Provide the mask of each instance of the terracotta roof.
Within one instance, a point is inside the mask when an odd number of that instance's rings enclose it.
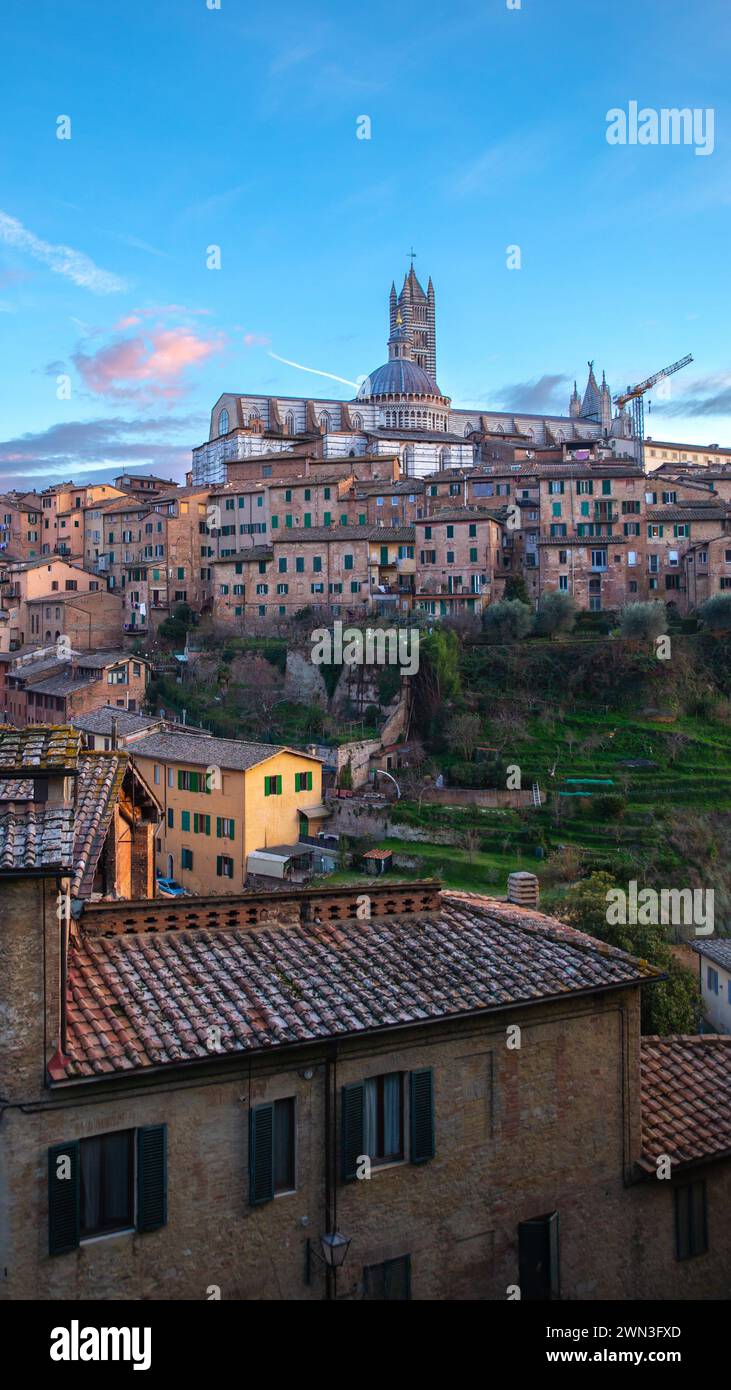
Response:
[[[647,507],[647,520],[651,522],[715,521],[725,517],[730,510],[729,505],[721,500],[711,501],[685,501],[681,500],[676,504],[669,504]]]
[[[73,896],[79,898],[87,897],[92,891],[94,876],[128,764],[126,753],[116,752],[98,752],[83,754],[79,761],[79,773],[76,805],[74,811],[73,868],[71,892]]]
[[[414,543],[415,539],[415,529],[413,525],[369,528],[358,528],[362,531],[366,531],[369,541],[383,544],[391,542]]]
[[[54,870],[61,872],[70,870],[73,860],[74,808],[63,803],[53,803],[19,808],[12,805],[0,810],[0,873],[34,872]]]
[[[642,1169],[655,1175],[657,1156],[668,1155],[675,1165],[685,1165],[731,1152],[731,1036],[700,1035],[696,1036],[673,1035],[665,1037],[643,1037],[641,1046],[642,1090]]]
[[[75,769],[81,744],[80,733],[67,726],[36,725],[20,729],[0,724],[0,773],[20,773],[32,770],[61,772]]]
[[[236,1055],[457,1016],[477,1010],[498,1010],[601,989],[627,988],[658,975],[652,967],[539,913],[468,894],[444,894],[437,912],[366,920],[352,919],[329,924],[298,921],[243,929],[197,928],[137,934],[104,934],[103,925],[81,936],[71,949],[69,965],[69,1026],[66,1077],[79,1078],[210,1058],[207,1041],[212,1024],[221,1028],[221,1054]]]
[[[116,720],[117,730],[120,736],[155,728],[161,721],[156,717],[123,710],[114,706],[104,705],[72,719],[73,726],[83,732],[111,736],[113,723]]]
[[[693,943],[692,947],[699,955],[712,961],[731,972],[731,937],[723,939],[715,939]]]
[[[225,769],[246,770],[286,750],[284,746],[270,744],[223,739],[204,734],[191,734],[165,731],[150,734],[135,741],[132,747],[133,756],[151,758],[161,761],[207,767],[214,765]],[[297,756],[308,757],[303,752]]]
[[[305,543],[338,542],[353,540],[368,541],[368,527],[352,525],[334,525],[329,527],[325,526],[308,528],[302,527],[282,529],[272,536],[272,542],[275,546],[281,544],[301,544]]]
[[[70,873],[72,896],[83,897],[91,894],[94,876],[129,761],[125,752],[80,752],[81,735],[69,727],[53,728],[38,726],[20,730],[0,729],[0,872],[32,872],[58,870]],[[3,770],[20,761],[13,772],[28,768],[78,774],[73,802],[33,802],[33,778],[1,775]]]

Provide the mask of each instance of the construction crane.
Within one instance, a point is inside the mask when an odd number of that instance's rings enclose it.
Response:
[[[629,386],[625,392],[614,397],[614,403],[622,410],[630,401],[632,405],[633,433],[639,444],[639,461],[644,467],[644,396],[647,391],[660,381],[669,377],[692,362],[693,356],[689,354],[634,386]]]

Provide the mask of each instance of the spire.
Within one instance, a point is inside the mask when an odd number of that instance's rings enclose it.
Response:
[[[571,418],[578,418],[581,414],[581,399],[578,393],[576,380],[574,380],[573,392],[570,399],[569,408],[569,414]]]
[[[589,370],[589,375],[581,407],[580,417],[600,422],[601,411],[600,390],[594,372],[594,360],[588,362]]]

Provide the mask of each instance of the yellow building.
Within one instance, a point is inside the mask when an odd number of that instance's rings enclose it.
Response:
[[[156,868],[159,876],[176,879],[185,889],[198,894],[238,893],[245,886],[247,873],[266,874],[275,878],[288,877],[291,854],[302,834],[313,836],[328,816],[322,802],[322,764],[318,758],[285,747],[217,738],[194,732],[152,732],[130,743],[129,751],[141,776],[163,805],[163,818],[156,842]],[[262,861],[255,858],[257,851],[265,852]]]

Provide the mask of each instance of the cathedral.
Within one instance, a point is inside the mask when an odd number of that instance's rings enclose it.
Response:
[[[386,361],[368,374],[350,402],[327,398],[263,396],[243,393],[222,395],[212,409],[209,439],[193,451],[192,481],[196,484],[225,482],[227,463],[266,453],[275,453],[313,442],[322,458],[331,459],[378,455],[399,457],[404,475],[420,477],[448,468],[470,467],[484,456],[484,446],[494,439],[550,448],[565,441],[607,439],[621,455],[633,452],[630,418],[626,411],[613,411],[611,395],[604,374],[599,387],[590,361],[587,385],[582,399],[575,382],[567,416],[495,411],[481,407],[456,409],[437,383],[435,290],[430,278],[425,292],[415,272],[412,259],[400,293],[392,283],[389,298],[389,332]]]

